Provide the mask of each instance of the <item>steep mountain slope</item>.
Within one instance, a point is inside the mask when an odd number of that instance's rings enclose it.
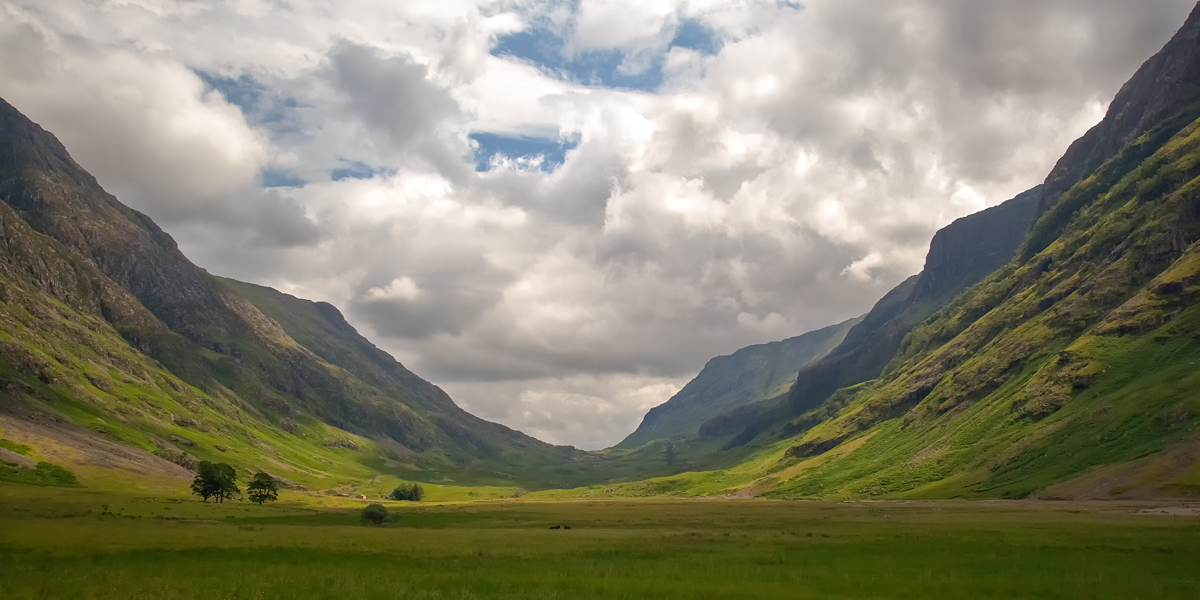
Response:
[[[591,456],[572,447],[551,446],[505,426],[480,419],[457,406],[443,390],[417,376],[357,332],[333,305],[301,299],[270,288],[228,279],[221,280],[280,326],[294,340],[332,366],[352,374],[362,382],[385,394],[388,399],[399,399],[419,412],[426,411],[440,431],[458,444],[470,448],[483,459],[477,463],[457,462],[456,470],[477,469],[516,481],[540,480],[548,483],[563,484],[595,478],[588,470],[606,461],[601,457]]]
[[[698,375],[665,403],[650,410],[637,429],[615,448],[636,448],[656,439],[669,439],[696,435],[704,422],[718,415],[758,401],[774,398],[783,394],[794,380],[798,369],[825,355],[842,341],[850,327],[858,323],[858,318],[785,340],[743,348],[731,355],[718,357],[709,361]]]
[[[768,411],[743,434],[742,463],[611,486],[545,493],[554,497],[682,495],[795,498],[895,497],[1200,498],[1200,271],[1200,8],[1199,4],[1175,38],[1141,68],[1116,98],[1104,120],[1069,148],[1041,188],[1023,196],[1022,204],[1037,200],[1037,219],[1009,261],[961,294],[942,288],[951,300],[902,327],[887,356],[873,357],[878,379],[865,370],[846,380],[826,365],[843,359],[838,350],[801,371],[788,408],[808,412]],[[939,288],[927,271],[887,296],[857,328],[885,345],[887,326],[914,306],[907,298]],[[802,380],[823,368],[830,376],[823,386]],[[852,329],[841,346],[853,349],[861,340]],[[957,259],[934,260],[932,248],[930,264],[952,265]],[[986,226],[967,236],[985,235]]]
[[[1127,494],[1200,494],[1196,439],[1200,417],[1200,305],[1200,39],[1200,6],[1177,36],[1124,87],[1104,121],[1075,144],[1051,174],[1042,201],[1044,210],[1015,259],[956,300],[910,334],[880,381],[838,392],[833,401],[843,406],[833,419],[818,424],[785,453],[788,461],[800,461],[852,442],[858,447],[835,463],[824,462],[775,487],[770,494],[786,496],[873,495],[1054,495]],[[1122,464],[1158,454],[1172,458],[1154,472],[1120,486],[1104,486],[1102,474],[1120,472]],[[1078,476],[1096,484],[1090,487],[1068,483]]]
[[[203,428],[206,416],[183,409],[200,404],[221,415],[210,417],[238,430],[246,436],[247,449],[261,464],[270,453],[252,448],[271,437],[318,439],[317,447],[371,448],[354,462],[372,469],[421,469],[515,478],[533,485],[550,485],[555,474],[574,474],[567,466],[584,455],[572,449],[554,447],[463,412],[440,390],[415,376],[357,335],[331,307],[276,298],[266,304],[278,308],[271,319],[239,292],[270,299],[268,291],[215,278],[186,260],[173,241],[146,216],[123,206],[72,160],[59,141],[0,100],[0,199],[4,210],[6,282],[5,310],[24,319],[1,333],[7,342],[0,357],[8,366],[5,391],[22,390],[21,407],[46,408],[63,399],[111,426],[122,403],[157,390],[171,396],[175,426]],[[124,432],[97,426],[120,440],[151,450],[173,435],[190,443],[159,449],[184,464],[220,445],[217,434],[204,446],[164,425],[160,412],[143,410],[156,400],[140,400]],[[104,367],[88,367],[94,353],[125,357]],[[56,363],[67,368],[72,383],[56,384]],[[38,338],[62,342],[48,358]],[[110,393],[118,380],[138,388],[126,394]],[[75,385],[99,368],[98,383]],[[85,331],[64,326],[63,321],[87,323]],[[59,306],[60,310],[32,311],[36,306]],[[304,343],[291,336],[279,323],[286,323]],[[40,386],[27,379],[39,373]]]
[[[802,421],[792,421],[796,417],[820,407],[837,389],[877,378],[912,329],[950,302],[958,294],[1013,258],[1033,221],[1042,190],[1039,186],[995,207],[959,219],[934,234],[923,271],[903,282],[878,301],[871,311],[849,329],[842,341],[825,356],[811,361],[800,369],[786,395],[762,400],[713,417],[700,426],[701,438],[724,439],[724,448],[740,447],[764,435],[759,443],[795,435],[797,428],[813,424],[814,414]]]
[[[1037,187],[1002,204],[959,219],[937,232],[932,240],[924,268],[921,273],[903,283],[883,298],[863,320],[847,334],[846,339],[825,358],[801,370],[788,396],[788,402],[794,412],[799,413],[817,406],[838,389],[877,377],[898,349],[904,337],[915,326],[929,317],[963,291],[1009,261],[1017,250],[1033,222],[1042,187]]]

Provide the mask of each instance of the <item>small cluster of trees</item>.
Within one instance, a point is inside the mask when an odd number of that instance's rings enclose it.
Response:
[[[416,483],[411,485],[401,485],[394,490],[390,495],[393,500],[402,501],[421,501],[424,495],[423,488]]]
[[[212,463],[208,461],[202,461],[197,465],[196,476],[191,486],[194,494],[202,497],[206,503],[212,497],[218,503],[222,503],[226,499],[231,499],[242,492],[236,484],[236,471],[230,465],[223,463]],[[256,474],[248,486],[247,491],[250,500],[258,504],[276,500],[278,496],[277,482],[269,475],[261,472]]]
[[[278,489],[277,484],[273,477],[263,472],[259,472],[254,477],[247,489],[250,501],[260,505],[266,502],[277,500],[278,496]]]
[[[197,466],[195,478],[191,487],[194,494],[202,497],[206,503],[210,498],[214,498],[216,502],[221,503],[226,499],[230,499],[236,494],[240,494],[240,490],[236,484],[236,472],[230,465],[223,463],[214,464],[209,461],[201,461]]]

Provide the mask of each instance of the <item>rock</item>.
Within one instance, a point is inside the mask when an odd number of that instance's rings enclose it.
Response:
[[[200,461],[196,457],[177,449],[156,450],[153,454],[178,465],[190,471],[195,471]]]
[[[199,424],[198,422],[189,418],[180,416],[172,415],[172,422],[181,427],[196,428]]]
[[[21,454],[2,448],[0,448],[0,461],[14,464],[22,468],[35,468],[37,463],[33,460]]]

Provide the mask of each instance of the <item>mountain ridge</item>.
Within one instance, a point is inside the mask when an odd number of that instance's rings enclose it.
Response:
[[[858,319],[851,320],[780,341],[744,347],[731,354],[710,359],[697,376],[666,402],[649,410],[637,429],[614,448],[635,448],[658,438],[669,439],[698,433],[702,424],[717,415],[750,403],[771,398],[776,387],[794,377],[795,371],[807,364],[824,356],[838,344]]]
[[[132,402],[144,390],[117,395],[81,382],[95,380],[112,390],[111,379],[130,379],[132,386],[158,386],[194,390],[201,404],[218,407],[221,423],[254,438],[254,431],[273,430],[272,436],[321,435],[357,449],[365,445],[351,437],[373,438],[384,445],[371,445],[376,468],[389,462],[425,469],[455,470],[482,476],[520,479],[536,472],[540,478],[577,476],[569,468],[585,454],[574,449],[551,446],[503,426],[481,420],[460,409],[443,391],[416,376],[356,333],[333,307],[291,299],[290,308],[314,313],[304,318],[279,312],[269,316],[246,297],[251,291],[262,301],[267,289],[215,278],[186,259],[172,238],[143,214],[124,206],[74,161],[60,141],[0,99],[0,192],[9,280],[28,293],[10,295],[11,309],[64,301],[96,320],[88,333],[69,333],[53,320],[25,320],[21,326],[64,344],[53,352],[64,361],[39,362],[44,352],[33,337],[5,347],[0,359],[49,373],[63,367],[69,390],[55,390],[52,376],[18,404],[46,408],[65,393],[84,400],[88,422],[109,421],[101,416],[116,408],[109,399]],[[212,450],[162,441],[188,438],[148,410],[130,408],[147,431],[163,429],[150,436],[131,421],[121,441],[169,455],[185,464]],[[91,340],[84,345],[115,355],[118,342],[144,357],[132,361],[155,375],[148,380],[130,377],[115,365],[105,377],[90,372],[85,355],[72,355],[65,346],[71,335]],[[37,272],[38,256],[61,258],[32,281],[24,272]],[[171,398],[180,414],[196,398]],[[288,323],[309,345],[298,342],[279,323]],[[304,334],[315,322],[329,325],[315,336]],[[201,423],[202,417],[175,415],[181,423]],[[257,424],[248,428],[237,422],[248,419]],[[137,399],[139,407],[157,402]],[[19,368],[9,378],[21,380]]]

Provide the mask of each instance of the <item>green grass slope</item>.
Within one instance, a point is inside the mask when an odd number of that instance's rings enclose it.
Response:
[[[743,463],[615,486],[594,486],[552,494],[571,497],[581,495],[740,495],[779,498],[872,498],[975,497],[1121,498],[1200,497],[1200,224],[1200,6],[1176,37],[1121,90],[1104,121],[1073,145],[1039,191],[1040,214],[1012,260],[943,306],[904,337],[878,378],[840,389],[807,412],[764,428],[743,450]]]
[[[1058,199],[1037,221],[1018,258],[960,297],[930,322],[914,330],[882,379],[843,395],[844,409],[800,438],[784,459],[801,460],[860,437],[871,436],[855,453],[775,486],[768,495],[783,497],[933,495],[1025,497],[1090,473],[1174,449],[1200,434],[1200,303],[1200,119],[1196,105],[1184,102]],[[1194,477],[1196,453],[1178,454],[1178,467],[1158,473],[1157,483],[1143,490],[1175,495],[1200,495]]]

